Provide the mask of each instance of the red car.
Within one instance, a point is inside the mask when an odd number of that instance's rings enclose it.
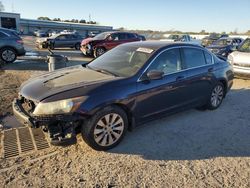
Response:
[[[97,57],[101,55],[107,51],[121,44],[125,43],[138,41],[143,40],[146,38],[135,33],[123,32],[114,31],[112,32],[104,32],[97,35],[93,38],[89,38],[85,39],[81,42],[81,50],[84,55],[88,56],[92,56]]]

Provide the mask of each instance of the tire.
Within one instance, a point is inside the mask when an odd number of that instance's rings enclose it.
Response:
[[[81,45],[82,44],[78,43],[76,45],[75,43],[75,48],[76,50],[80,50]]]
[[[221,104],[225,95],[225,90],[224,85],[220,82],[218,82],[213,88],[211,92],[209,100],[207,104],[207,108],[210,110],[214,110],[218,108]]]
[[[120,143],[124,136],[127,130],[128,126],[128,121],[126,113],[120,108],[115,106],[108,106],[110,107],[106,107],[99,111],[84,123],[81,130],[83,139],[90,147],[96,150],[103,151],[113,148]]]
[[[96,58],[102,55],[106,52],[105,48],[101,47],[97,47],[94,51],[94,57]]]
[[[12,63],[16,60],[17,56],[17,55],[16,51],[12,48],[7,47],[0,50],[0,56],[1,60],[5,62],[6,63]]]

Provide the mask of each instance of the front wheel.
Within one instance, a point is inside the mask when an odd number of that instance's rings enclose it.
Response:
[[[84,141],[91,147],[96,150],[107,150],[112,148],[119,144],[124,136],[126,132],[128,126],[128,122],[126,113],[120,108],[115,106],[111,106],[103,109],[99,111],[89,119],[82,126],[82,136]]]
[[[211,93],[210,98],[208,102],[208,109],[213,110],[217,109],[221,104],[223,100],[225,94],[224,85],[220,82],[216,84],[213,89]]]
[[[79,44],[81,43],[77,43],[76,45],[75,43],[75,48],[76,50],[80,50],[81,45]]]
[[[94,51],[94,57],[96,58],[104,54],[106,51],[103,47],[97,47]]]
[[[11,63],[15,61],[17,57],[17,55],[14,49],[10,48],[5,48],[0,51],[1,60],[7,63]]]

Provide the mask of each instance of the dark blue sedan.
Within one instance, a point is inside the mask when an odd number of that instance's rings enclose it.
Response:
[[[185,109],[193,108],[214,110],[220,106],[223,100],[233,83],[233,72],[231,66],[226,62],[221,60],[204,48],[197,45],[181,43],[152,42],[137,42],[121,45],[102,55],[87,65],[72,67],[63,69],[34,78],[23,84],[20,90],[18,98],[13,101],[13,109],[14,113],[19,120],[25,124],[35,127],[42,127],[48,131],[52,144],[62,143],[65,141],[75,139],[75,130],[80,127],[83,138],[88,145],[97,150],[106,150],[112,148],[118,144],[124,136],[127,129],[131,129],[150,120]]]

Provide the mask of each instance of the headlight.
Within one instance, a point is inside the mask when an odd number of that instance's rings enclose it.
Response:
[[[91,49],[92,48],[90,44],[88,44],[87,47],[89,49]]]
[[[233,65],[233,59],[232,55],[229,55],[227,59],[228,63],[232,65]]]
[[[37,105],[33,113],[35,115],[47,115],[60,114],[64,114],[74,112],[87,98],[85,95],[84,97],[80,97],[68,99],[45,103],[41,102]]]

